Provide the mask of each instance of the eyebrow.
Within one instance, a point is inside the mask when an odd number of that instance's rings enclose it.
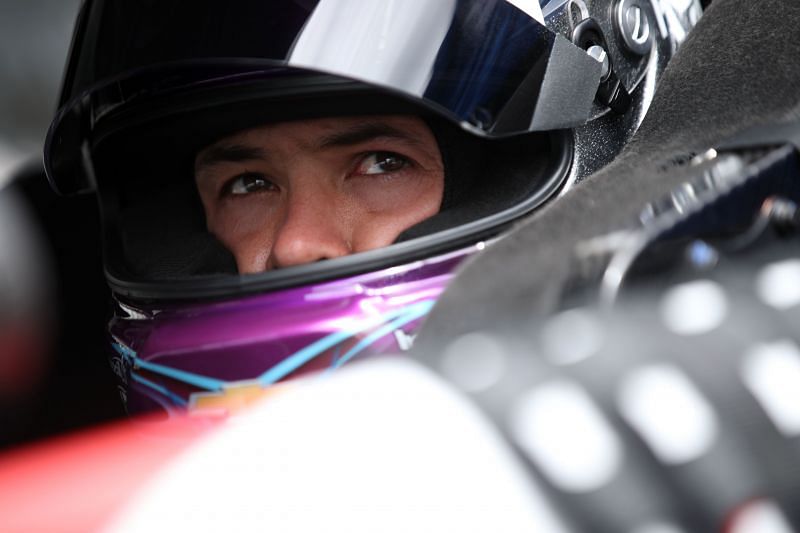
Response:
[[[223,144],[212,146],[204,150],[198,155],[195,166],[196,170],[205,167],[213,166],[222,163],[250,161],[261,159],[266,159],[267,155],[265,151],[259,147],[239,144]]]
[[[314,143],[314,150],[323,150],[331,148],[357,145],[366,142],[379,138],[399,141],[411,145],[424,147],[426,145],[421,140],[405,131],[381,122],[364,122],[322,137]],[[229,144],[214,145],[204,150],[198,155],[195,165],[195,172],[218,164],[260,160],[268,159],[268,153],[260,147],[233,143]]]
[[[357,145],[377,138],[381,138],[400,141],[410,145],[424,146],[423,142],[415,136],[401,129],[396,128],[381,122],[364,122],[344,129],[325,136],[318,140],[315,144],[315,148],[319,150],[330,148]]]

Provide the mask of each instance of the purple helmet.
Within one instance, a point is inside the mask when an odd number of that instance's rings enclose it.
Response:
[[[371,354],[407,351],[420,325],[459,264],[520,219],[613,159],[634,133],[652,97],[656,81],[678,44],[700,16],[699,0],[585,0],[327,0],[161,1],[85,0],[77,22],[58,111],[46,139],[45,167],[52,184],[60,193],[96,192],[103,216],[105,269],[116,307],[109,328],[113,366],[130,412],[162,408],[226,409],[243,403],[278,382],[309,371],[327,371]],[[240,273],[231,251],[210,232],[193,176],[192,162],[200,151],[223,138],[256,126],[322,118],[382,115],[409,115],[422,119],[435,136],[444,166],[443,198],[437,213],[405,229],[390,245],[324,261],[247,274]]]

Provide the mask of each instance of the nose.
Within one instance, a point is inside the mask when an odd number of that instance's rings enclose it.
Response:
[[[348,240],[347,223],[335,195],[326,195],[322,191],[311,194],[293,194],[289,196],[283,222],[278,228],[272,248],[269,261],[272,268],[281,268],[300,265],[326,259],[331,259],[352,253],[351,246]]]

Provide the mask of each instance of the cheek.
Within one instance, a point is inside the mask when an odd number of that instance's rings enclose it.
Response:
[[[388,182],[383,184],[373,183],[362,187],[358,194],[354,195],[355,210],[358,214],[357,219],[354,223],[353,240],[354,251],[365,251],[391,244],[404,230],[438,213],[443,194],[443,180],[440,174],[422,175],[419,179],[401,181],[397,183]]]
[[[438,210],[443,194],[443,179],[437,172],[416,172],[412,175],[399,177],[365,176],[353,179],[350,185],[350,195],[357,200],[364,209],[374,213],[393,212],[397,213],[410,212],[421,206],[432,206]]]
[[[278,209],[261,202],[248,200],[232,201],[218,205],[211,213],[207,213],[207,222],[208,230],[235,256],[240,273],[248,273],[262,271],[269,255],[275,238],[277,223]]]

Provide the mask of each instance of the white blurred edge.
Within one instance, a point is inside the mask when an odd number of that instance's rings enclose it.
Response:
[[[433,373],[409,359],[392,358],[356,364],[327,379],[307,379],[263,403],[196,444],[156,474],[117,517],[108,531],[127,532],[177,529],[195,532],[229,530],[360,532],[442,531],[569,532],[499,432],[473,405]]]

